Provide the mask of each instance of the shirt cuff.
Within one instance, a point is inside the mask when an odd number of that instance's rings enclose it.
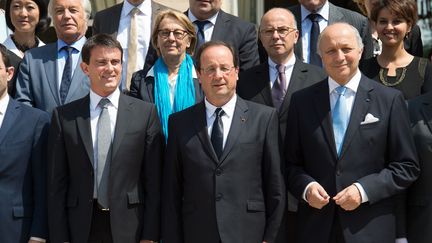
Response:
[[[359,191],[361,195],[361,203],[369,202],[368,201],[368,197],[364,189],[360,183],[356,182],[354,184],[357,188]]]
[[[306,194],[308,190],[311,185],[317,183],[316,181],[312,181],[314,182],[310,182],[305,188],[302,195],[302,199],[307,202],[308,202],[306,196]]]
[[[32,240],[44,243],[46,242],[46,240],[41,238],[35,237],[30,237],[30,240]]]
[[[396,243],[408,243],[408,242],[407,238],[397,238],[395,242]]]

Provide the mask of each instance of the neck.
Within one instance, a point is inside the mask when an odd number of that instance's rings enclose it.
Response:
[[[19,32],[15,31],[13,35],[14,37],[14,41],[18,44],[22,46],[32,47],[35,46],[36,43],[35,34],[34,32]]]
[[[389,46],[383,45],[382,48],[382,52],[379,56],[379,59],[384,60],[388,62],[392,62],[404,57],[408,54],[404,48],[403,43],[402,41],[401,44],[397,46]]]
[[[164,58],[164,61],[167,66],[168,70],[168,76],[175,75],[178,73],[180,66],[182,63],[185,57],[184,53],[183,55],[176,57],[174,57]]]
[[[270,57],[273,62],[277,64],[281,64],[280,65],[288,63],[288,62],[293,55],[293,53],[290,53],[290,54],[282,56],[280,56]]]

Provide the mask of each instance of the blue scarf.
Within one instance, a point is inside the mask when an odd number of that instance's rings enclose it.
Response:
[[[168,138],[168,119],[169,115],[187,108],[195,104],[195,89],[192,75],[193,61],[190,55],[186,54],[185,57],[180,66],[176,82],[173,105],[171,107],[168,78],[168,69],[162,58],[159,57],[154,66],[154,97],[155,103],[161,123],[166,142]]]

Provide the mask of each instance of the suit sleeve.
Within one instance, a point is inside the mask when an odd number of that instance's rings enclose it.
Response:
[[[389,119],[386,157],[388,161],[387,166],[378,173],[371,174],[359,179],[358,181],[364,188],[371,204],[401,192],[408,187],[411,183],[415,181],[419,175],[420,170],[413,138],[411,131],[407,109],[402,94],[400,93],[394,97],[390,109],[390,115]]]
[[[143,183],[143,187],[145,191],[144,200],[145,200],[144,221],[142,232],[141,239],[148,240],[159,241],[160,237],[160,194],[161,174],[164,146],[164,140],[160,123],[157,114],[155,106],[152,106],[148,124],[145,145],[145,155],[142,169]]]
[[[139,99],[143,99],[142,98],[140,94],[140,86],[143,81],[141,78],[140,71],[136,72],[134,72],[131,78],[131,84],[129,94],[131,96]]]
[[[31,159],[34,203],[33,219],[31,229],[30,236],[47,239],[48,228],[47,223],[46,189],[46,161],[47,141],[49,125],[49,117],[47,113],[42,113],[36,122],[36,127],[35,127],[33,143]]]
[[[168,133],[169,135],[166,156],[163,173],[164,179],[162,183],[163,187],[163,192],[162,203],[163,207],[162,214],[162,239],[164,243],[183,243],[182,217],[181,213],[182,203],[182,194],[183,196],[182,187],[181,162],[181,157],[179,149],[179,143],[177,139],[177,134],[175,129],[176,123],[172,116],[170,116],[168,125],[169,127]]]
[[[250,24],[246,25],[246,23],[243,27],[247,28],[244,33],[242,41],[239,47],[238,54],[239,55],[240,67],[241,71],[243,71],[259,64],[259,56],[257,42],[257,32],[255,26],[256,25]]]
[[[267,242],[274,242],[280,226],[285,207],[286,191],[281,169],[281,158],[279,150],[280,145],[279,136],[279,125],[276,110],[273,110],[266,129],[266,133],[264,153],[262,164],[263,170],[263,182],[265,190],[266,204],[266,227],[263,240]]]
[[[96,35],[96,34],[100,33],[100,20],[101,18],[100,13],[96,13],[93,21],[92,28],[92,35]]]
[[[49,209],[48,212],[48,222],[50,238],[51,242],[70,242],[68,230],[68,225],[66,209],[66,192],[67,194],[69,176],[68,165],[65,146],[62,126],[58,109],[55,109],[52,116],[48,139],[48,154],[47,187],[48,193],[47,204]]]
[[[30,65],[31,59],[29,54],[26,54],[20,66],[18,73],[16,85],[16,100],[21,102],[27,105],[34,106],[33,99],[34,101],[33,95],[32,82],[30,72]]]

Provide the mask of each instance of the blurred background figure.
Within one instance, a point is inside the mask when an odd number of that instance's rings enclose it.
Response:
[[[380,55],[381,51],[381,41],[378,37],[377,31],[376,30],[375,25],[371,19],[371,13],[373,6],[377,4],[380,0],[353,0],[357,5],[361,11],[369,20],[369,24],[371,31],[374,48],[374,56]],[[406,51],[414,56],[419,56],[419,57],[423,56],[423,45],[421,37],[421,33],[420,29],[418,25],[414,23],[411,30],[407,36],[404,41],[404,46]]]
[[[417,4],[412,0],[381,0],[372,8],[371,15],[371,20],[375,22],[375,26],[378,36],[382,43],[382,50],[381,54],[363,62],[361,66],[361,69],[365,75],[387,86],[399,89],[403,94],[405,99],[409,99],[432,90],[432,67],[429,61],[424,58],[414,56],[406,51],[404,45],[404,41],[411,31],[417,20]]]
[[[7,27],[5,16],[5,12],[4,10],[0,8],[0,43],[3,43],[4,41],[11,32]]]
[[[183,13],[172,10],[167,10],[160,13],[156,18],[152,34],[152,45],[155,47],[159,57],[153,67],[147,72],[144,70],[139,71],[132,76],[131,95],[148,102],[155,103],[162,126],[165,137],[167,138],[167,130],[168,118],[170,114],[180,111],[202,100],[202,92],[195,70],[191,56],[195,47],[197,39],[193,25]]]

